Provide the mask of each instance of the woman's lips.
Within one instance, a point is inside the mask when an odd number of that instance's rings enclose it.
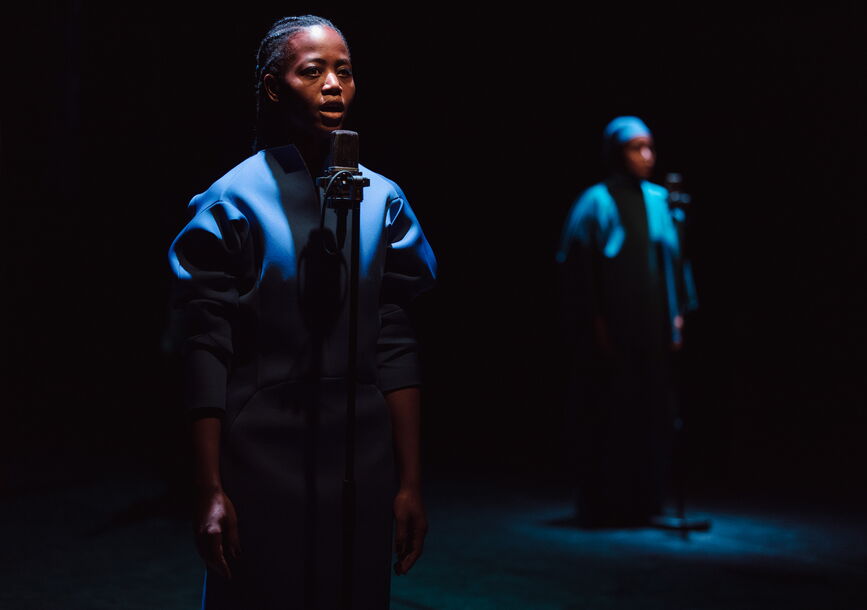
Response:
[[[344,117],[345,105],[338,102],[332,102],[320,105],[319,110],[322,123],[328,127],[335,128],[341,125]]]
[[[344,104],[337,102],[332,102],[330,103],[322,104],[319,108],[320,112],[327,114],[342,114],[345,110]]]

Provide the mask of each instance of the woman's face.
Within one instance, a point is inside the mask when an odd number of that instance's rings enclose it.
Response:
[[[635,177],[645,180],[651,178],[655,163],[655,153],[652,139],[647,136],[641,136],[630,139],[623,147],[623,154],[625,167],[628,173]]]
[[[286,43],[289,60],[282,75],[265,74],[264,83],[268,97],[284,106],[287,117],[294,129],[303,133],[315,133],[325,135],[341,127],[355,94],[355,87],[348,48],[340,35],[331,28],[317,25],[304,29],[290,37]]]

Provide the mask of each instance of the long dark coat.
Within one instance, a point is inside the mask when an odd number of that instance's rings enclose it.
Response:
[[[576,473],[578,518],[587,525],[641,524],[661,511],[670,467],[671,433],[673,421],[670,360],[672,343],[680,338],[675,320],[695,305],[690,276],[684,267],[676,225],[678,211],[669,210],[666,189],[649,182],[615,176],[586,190],[573,205],[565,226],[557,261],[561,263],[564,303],[562,315],[568,336],[572,378],[567,411],[572,423],[570,438]]]
[[[221,471],[224,489],[236,508],[242,554],[230,583],[209,571],[204,594],[206,608],[297,609],[335,609],[341,577],[341,483],[344,471],[349,235],[342,253],[327,254],[335,249],[336,214],[328,209],[323,230],[320,226],[320,207],[314,183],[297,150],[291,145],[261,151],[241,163],[190,202],[191,219],[172,244],[169,261],[177,281],[177,304],[183,309],[188,407],[192,409],[216,409],[222,412]],[[396,184],[362,166],[363,174],[370,179],[361,207],[356,478],[358,495],[354,588],[355,608],[388,608],[394,478],[392,432],[383,393],[420,384],[415,341],[402,305],[432,285],[436,262],[412,209]]]

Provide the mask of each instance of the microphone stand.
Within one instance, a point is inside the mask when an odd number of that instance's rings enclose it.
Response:
[[[677,531],[685,541],[690,531],[708,531],[712,525],[709,519],[690,519],[685,516],[686,479],[684,455],[686,451],[684,416],[681,411],[681,399],[683,356],[682,351],[671,359],[674,370],[673,381],[673,398],[675,405],[675,414],[673,424],[674,436],[672,446],[672,465],[671,470],[674,480],[675,516],[660,516],[653,519],[652,523],[656,528]],[[690,196],[681,190],[682,178],[680,174],[671,173],[666,176],[666,186],[669,192],[668,201],[681,250],[681,261],[675,268],[678,276],[676,280],[680,297],[685,299],[686,292],[683,260],[685,256],[683,250],[685,242],[686,212],[691,201]],[[682,341],[681,328],[676,330]],[[679,209],[681,214],[674,214],[675,209]]]
[[[346,377],[345,461],[342,488],[342,579],[339,594],[339,609],[352,610],[353,572],[356,523],[356,496],[355,463],[357,379],[358,363],[358,304],[360,233],[360,204],[363,198],[362,189],[370,184],[369,178],[363,178],[357,166],[330,166],[326,176],[317,178],[317,186],[324,189],[322,209],[323,225],[325,209],[331,207],[338,215],[338,227],[345,227],[346,215],[351,211],[350,243],[349,314],[347,370]],[[331,147],[335,148],[339,132],[335,132]],[[338,251],[344,247],[338,235]]]

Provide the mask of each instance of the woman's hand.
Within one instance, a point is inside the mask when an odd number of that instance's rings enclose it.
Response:
[[[394,500],[393,507],[396,522],[394,549],[398,560],[394,565],[395,573],[399,575],[406,574],[422,553],[424,539],[427,532],[427,520],[421,496],[420,437],[420,391],[418,387],[408,387],[389,392],[384,396],[390,412],[397,468],[400,481],[399,490]]]
[[[427,531],[428,525],[423,503],[420,492],[413,490],[400,490],[394,500],[394,514],[396,523],[395,534],[395,552],[397,556],[397,562],[393,565],[396,575],[402,575],[407,573],[422,554],[424,541]]]
[[[216,490],[210,492],[202,493],[199,499],[194,524],[194,530],[197,548],[199,553],[209,568],[227,579],[231,579],[231,572],[227,559],[237,560],[240,556],[240,546],[235,509],[229,497],[221,490]]]

